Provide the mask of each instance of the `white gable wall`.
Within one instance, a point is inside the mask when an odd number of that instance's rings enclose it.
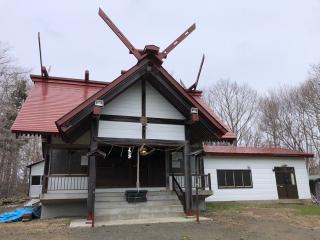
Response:
[[[294,166],[298,191],[299,199],[311,199],[310,193],[308,175],[306,168],[305,162],[303,158],[287,158],[265,157],[226,157],[204,156],[204,170],[206,174],[211,173],[211,183],[213,194],[205,200],[209,202],[216,201],[235,201],[258,200],[278,200],[278,195],[275,174],[272,169],[286,164],[289,168]],[[223,189],[218,189],[217,174],[217,169],[248,169],[251,168],[253,188]]]
[[[141,116],[141,106],[142,102],[141,91],[141,82],[139,81],[137,82],[122,93],[111,101],[105,105],[102,114],[112,115],[131,116]]]
[[[146,85],[146,116],[149,117],[161,118],[172,119],[185,119],[185,118],[170,102],[166,99],[153,87],[147,82]]]
[[[142,117],[142,103],[141,80],[130,87],[114,99],[105,105],[102,114],[107,115],[113,115]],[[146,116],[155,118],[174,119],[182,120],[186,118],[166,99],[154,88],[146,81]],[[98,137],[113,138],[121,138],[142,139],[142,123],[127,122],[111,121],[99,120]],[[185,130],[184,125],[164,124],[158,124],[148,123],[146,129],[146,139],[171,140],[185,141]]]

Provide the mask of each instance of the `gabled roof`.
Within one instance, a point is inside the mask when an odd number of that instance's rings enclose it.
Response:
[[[114,93],[115,89],[120,86],[128,79],[134,75],[140,76],[143,71],[148,71],[148,62],[141,61],[110,83],[95,81],[86,81],[79,79],[52,77],[46,78],[35,75],[31,75],[34,85],[20,111],[11,129],[13,132],[23,134],[59,134],[59,128],[83,111],[85,108],[92,107],[95,100],[100,98],[105,95]],[[160,65],[153,64],[153,69],[163,76],[176,92],[193,106],[199,108],[199,110],[208,121],[219,129],[223,135],[221,139],[231,140],[235,139],[235,135],[224,125],[222,121],[205,103],[200,96],[193,93],[184,88]]]
[[[44,160],[40,160],[40,161],[35,162],[28,165],[25,167],[29,168],[33,167],[33,166],[44,162]]]
[[[55,124],[55,121],[101,89],[108,84],[107,83],[94,81],[85,82],[84,80],[76,79],[52,77],[46,78],[42,78],[41,76],[31,75],[31,78],[34,83],[34,85],[29,93],[27,98],[16,118],[11,128],[12,132],[23,134],[59,134],[58,130]]]
[[[291,157],[310,158],[314,157],[314,154],[293,150],[282,148],[266,148],[250,147],[228,146],[216,146],[204,145],[203,147],[206,154],[206,155],[219,156],[242,156],[265,157]]]
[[[159,75],[170,87],[176,93],[186,102],[190,105],[199,109],[199,113],[213,126],[219,130],[221,136],[231,132],[216,115],[205,106],[202,101],[198,98],[193,97],[188,91],[188,90],[182,87],[158,62],[154,61],[153,60],[151,55],[150,58],[146,58],[145,61],[140,61],[134,66],[109,84],[86,100],[69,112],[56,121],[56,124],[59,130],[63,132],[66,131],[76,123],[70,123],[75,119],[79,121],[89,115],[92,111],[95,100],[102,99],[109,95],[115,94],[115,93],[120,87],[124,88],[123,86],[132,80],[131,84],[140,77],[147,73],[151,75]],[[230,134],[228,139],[235,139],[234,134],[232,137]]]

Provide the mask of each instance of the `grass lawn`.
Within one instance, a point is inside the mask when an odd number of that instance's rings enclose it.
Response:
[[[259,209],[272,208],[281,209],[292,210],[294,214],[307,216],[309,215],[320,216],[320,205],[312,204],[313,203],[295,204],[291,204],[269,203],[243,203],[231,202],[227,202],[225,203],[207,203],[207,209],[209,212],[222,211],[234,210],[237,211],[245,211],[252,208]]]
[[[319,205],[315,205],[307,204],[309,205],[295,206],[293,207],[297,214],[304,215],[315,215],[320,216],[320,207]]]

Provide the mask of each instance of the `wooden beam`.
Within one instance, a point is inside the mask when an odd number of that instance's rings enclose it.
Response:
[[[139,145],[137,146],[144,144],[152,146],[174,147],[183,146],[185,143],[185,141],[166,140],[146,139],[135,139],[115,138],[107,138],[97,137],[97,140],[99,144],[106,144],[110,145],[115,144],[115,145],[132,146]]]
[[[141,117],[134,116],[130,116],[112,115],[101,115],[100,118],[100,120],[106,121],[110,121],[129,122],[133,122],[137,123],[141,122]],[[160,124],[182,125],[186,124],[185,120],[179,119],[172,119],[160,118],[146,117],[147,123]]]

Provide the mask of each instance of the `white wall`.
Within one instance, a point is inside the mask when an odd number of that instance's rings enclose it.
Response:
[[[294,167],[296,177],[299,199],[311,199],[310,195],[308,175],[304,159],[294,158],[287,158],[265,157],[261,158],[257,157],[222,157],[204,156],[204,168],[206,174],[210,173],[213,193],[214,194],[205,200],[208,201],[230,201],[261,200],[277,200],[278,196],[275,175],[273,168],[277,166],[287,165],[289,167]],[[247,169],[251,168],[252,176],[253,188],[229,189],[218,189],[217,178],[217,169]]]
[[[102,114],[114,115],[129,116],[141,116],[141,103],[142,105],[141,82],[139,81],[118,96],[114,99],[105,105]]]
[[[138,139],[142,138],[142,123],[124,122],[108,121],[104,121],[100,120],[99,122],[98,133],[98,137],[119,138],[127,138]]]
[[[110,102],[105,105],[102,114],[109,115],[116,115],[141,117],[142,113],[141,111],[142,107],[142,103],[141,82],[139,81],[125,91]],[[149,117],[182,120],[186,118],[167,100],[154,88],[146,81],[146,116]],[[99,120],[98,137],[113,138],[119,138],[142,139],[142,123],[110,121]],[[184,125],[156,124],[148,123],[146,129],[146,138],[149,139],[172,140],[178,140],[185,141],[185,130]]]
[[[41,162],[32,166],[31,167],[30,177],[29,190],[29,197],[36,198],[34,197],[39,197],[42,191],[42,184],[38,185],[31,185],[31,177],[34,176],[41,176],[41,180],[39,181],[42,181],[42,177],[44,172],[44,162],[45,161]]]
[[[161,118],[174,119],[185,119],[185,118],[169,101],[165,98],[154,88],[148,83],[146,83],[146,116],[149,117]]]
[[[160,124],[154,124],[148,123],[146,129],[146,138],[148,139],[152,139],[171,140],[179,140],[184,141],[185,139],[185,127],[184,125],[180,125]]]
[[[32,166],[31,167],[31,175],[40,175],[42,176],[44,172],[44,161],[41,162]]]

